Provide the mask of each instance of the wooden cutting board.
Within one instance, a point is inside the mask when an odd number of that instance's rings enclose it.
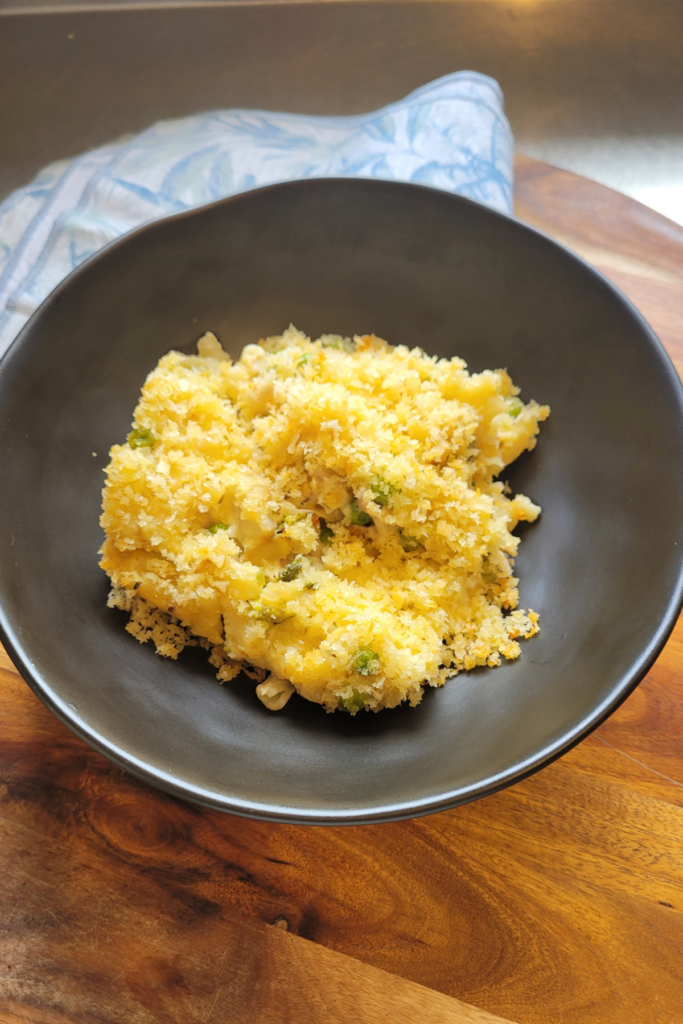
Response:
[[[562,759],[523,783],[477,803],[422,819],[375,826],[326,828],[263,824],[191,806],[147,787],[91,750],[43,708],[0,651],[0,1020],[4,1024],[153,1024],[262,1024],[495,1024],[678,1024],[683,1021],[683,626],[679,625],[647,679],[603,726]],[[517,162],[517,214],[575,249],[604,272],[633,299],[683,369],[683,229],[615,192],[533,160]]]

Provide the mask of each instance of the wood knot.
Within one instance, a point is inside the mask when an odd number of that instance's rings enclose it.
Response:
[[[89,812],[90,825],[112,846],[138,856],[148,856],[181,844],[186,837],[181,822],[172,817],[173,808],[166,807],[159,799],[143,793],[131,793],[111,791],[93,800]]]

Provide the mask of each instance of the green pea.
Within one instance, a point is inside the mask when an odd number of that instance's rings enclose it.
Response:
[[[413,552],[423,546],[419,539],[411,535],[400,534],[400,541],[404,551],[408,553]]]
[[[365,698],[358,690],[354,688],[350,697],[339,699],[339,710],[343,710],[353,714],[357,711],[364,709],[365,705]]]
[[[524,408],[524,404],[518,397],[514,397],[509,400],[509,404],[508,413],[512,418],[516,418]]]
[[[134,428],[129,434],[127,438],[129,444],[132,449],[147,447],[152,447],[155,442],[155,437],[151,429],[147,428]]]
[[[373,518],[367,513],[360,509],[354,499],[348,506],[348,513],[351,524],[357,526],[368,526],[373,524]]]
[[[229,529],[228,525],[222,522],[218,522],[208,527],[210,534],[216,534],[220,530],[224,531]]]
[[[352,662],[354,668],[360,675],[373,675],[378,673],[380,669],[380,660],[378,654],[370,647],[365,646],[359,648],[353,657]]]
[[[396,493],[400,493],[400,488],[388,482],[382,476],[377,476],[370,485],[376,503],[382,507],[387,507],[391,496]]]

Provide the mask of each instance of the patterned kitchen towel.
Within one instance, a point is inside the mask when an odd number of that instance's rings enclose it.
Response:
[[[416,182],[456,192],[511,214],[513,138],[503,111],[503,96],[496,81],[473,71],[450,74],[422,87],[400,101],[375,112],[351,117],[321,117],[234,109],[210,112],[177,120],[159,122],[141,134],[95,149],[74,159],[58,161],[45,168],[31,184],[14,192],[0,206],[0,356],[50,291],[82,261],[119,236],[141,224],[265,184],[308,177],[347,176],[372,177]]]

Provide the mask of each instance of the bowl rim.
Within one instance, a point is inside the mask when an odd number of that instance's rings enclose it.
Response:
[[[5,610],[0,586],[0,639],[23,680],[55,716],[88,745],[141,780],[172,795],[217,810],[253,819],[292,824],[327,825],[360,825],[408,819],[444,811],[493,794],[529,777],[572,749],[602,723],[625,701],[653,666],[672,632],[683,607],[683,550],[678,551],[678,575],[657,629],[605,698],[575,726],[553,742],[486,780],[459,787],[433,798],[400,801],[371,808],[326,810],[304,809],[232,797],[189,782],[181,782],[171,773],[155,767],[127,752],[124,747],[105,738],[56,693],[44,672],[39,671],[25,652],[20,636],[21,627],[15,628]],[[321,181],[361,187],[420,190],[475,209],[484,216],[514,222],[515,229],[542,239],[592,275],[639,325],[644,340],[677,394],[683,435],[683,385],[669,355],[657,335],[634,304],[607,276],[565,245],[534,226],[460,194],[417,183],[374,178],[323,176],[274,183],[245,191],[166,216],[156,218],[112,240],[72,270],[40,304],[0,358],[0,386],[11,356],[16,358],[34,326],[82,272],[117,249],[158,227],[244,201],[259,194],[306,188]]]

